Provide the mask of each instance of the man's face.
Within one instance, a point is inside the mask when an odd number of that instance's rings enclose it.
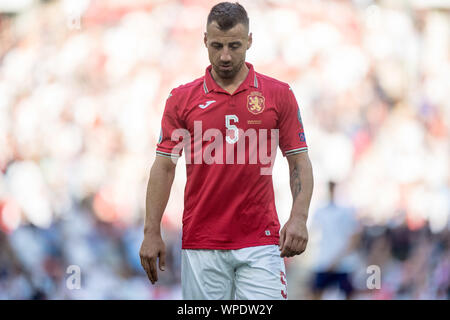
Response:
[[[247,29],[243,24],[239,23],[232,28],[226,31],[220,30],[216,22],[214,21],[207,26],[207,31],[204,37],[204,43],[208,50],[209,59],[216,74],[223,79],[230,79],[234,78],[244,64],[246,55],[246,50],[250,48],[252,41],[252,34],[249,35]]]

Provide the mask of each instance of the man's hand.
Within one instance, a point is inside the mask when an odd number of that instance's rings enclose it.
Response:
[[[160,234],[146,234],[142,243],[140,250],[140,254],[141,264],[146,272],[148,277],[153,285],[158,279],[156,263],[159,257],[159,267],[161,271],[165,271],[165,258],[166,254],[165,249],[165,245],[162,239]]]
[[[286,222],[280,233],[280,245],[281,257],[292,257],[300,254],[305,251],[308,240],[308,233],[305,219],[292,217]]]

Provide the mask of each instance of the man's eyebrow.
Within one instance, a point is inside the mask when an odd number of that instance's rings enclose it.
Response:
[[[236,45],[236,44],[240,45],[243,43],[240,41],[232,41],[234,42],[230,42],[229,45]]]

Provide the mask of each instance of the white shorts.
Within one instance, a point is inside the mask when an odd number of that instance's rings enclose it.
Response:
[[[182,292],[183,299],[192,300],[234,300],[282,300],[287,299],[287,284],[284,260],[280,256],[279,246],[275,245],[265,245],[234,250],[183,249],[181,270]]]

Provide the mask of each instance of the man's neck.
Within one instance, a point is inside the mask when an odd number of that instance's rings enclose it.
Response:
[[[225,78],[221,78],[214,70],[214,69],[211,70],[211,74],[216,83],[222,88],[231,94],[233,94],[239,87],[246,78],[248,74],[249,70],[245,62],[239,71],[234,78],[227,79]]]

